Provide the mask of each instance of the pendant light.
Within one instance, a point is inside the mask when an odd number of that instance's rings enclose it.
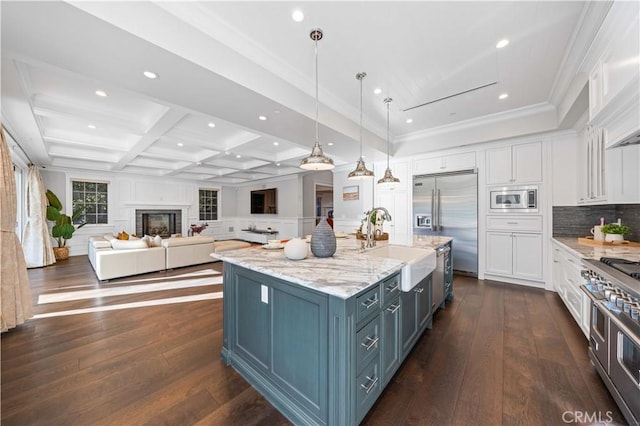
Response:
[[[391,186],[400,182],[400,180],[393,176],[389,164],[389,152],[390,148],[389,127],[389,105],[393,99],[390,98],[385,98],[384,101],[387,107],[387,168],[385,172],[384,177],[380,179],[377,183]]]
[[[356,74],[356,79],[360,81],[360,156],[355,169],[348,174],[348,179],[355,180],[368,179],[374,177],[374,173],[370,170],[367,169],[363,158],[363,121],[362,92],[363,92],[362,88],[363,84],[362,81],[366,76],[365,71],[360,73]]]
[[[318,114],[319,107],[318,92],[318,42],[323,36],[322,30],[318,28],[313,28],[310,33],[310,38],[315,42],[315,63],[316,83],[315,90],[316,100],[315,123],[315,142],[311,154],[300,162],[300,168],[307,170],[329,170],[335,167],[332,159],[324,155],[320,144],[318,135],[319,131]]]

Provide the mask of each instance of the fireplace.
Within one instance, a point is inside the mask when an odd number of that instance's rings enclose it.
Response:
[[[136,210],[136,235],[150,235],[152,236],[159,235],[163,238],[168,238],[173,234],[180,233],[182,228],[181,217],[181,210],[173,210],[156,209],[152,210]]]

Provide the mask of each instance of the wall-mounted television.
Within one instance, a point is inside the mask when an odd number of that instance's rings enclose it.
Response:
[[[253,190],[250,192],[251,202],[251,214],[277,214],[277,188],[272,188],[270,189]]]

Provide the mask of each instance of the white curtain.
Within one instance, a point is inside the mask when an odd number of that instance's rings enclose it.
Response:
[[[0,173],[2,177],[0,184],[0,331],[4,332],[21,324],[33,316],[31,294],[25,259],[21,245],[15,230],[17,210],[16,190],[15,179],[11,157],[4,135],[4,130],[0,123]]]
[[[47,204],[46,191],[38,169],[36,165],[30,165],[28,171],[26,195],[27,209],[26,207],[27,219],[24,230],[22,243],[26,262],[28,268],[47,266],[56,262],[53,251],[52,244],[46,219],[46,210]]]

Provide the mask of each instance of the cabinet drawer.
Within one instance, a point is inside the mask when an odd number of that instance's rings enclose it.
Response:
[[[379,315],[356,333],[356,366],[357,374],[360,374],[363,369],[373,358],[378,356],[380,351],[380,317]]]
[[[379,312],[381,299],[380,291],[380,287],[381,286],[377,285],[365,293],[361,295],[356,298],[356,322],[359,323],[364,319],[373,314]]]
[[[385,280],[382,283],[382,305],[385,306],[390,302],[399,296],[400,292],[400,276],[401,275],[397,274]]]
[[[357,423],[359,423],[366,414],[376,400],[381,391],[380,368],[379,359],[377,358],[365,367],[362,373],[357,376],[356,381],[356,387]]]
[[[542,232],[542,217],[538,215],[528,215],[524,214],[517,216],[487,216],[487,228],[490,230],[523,231]]]

